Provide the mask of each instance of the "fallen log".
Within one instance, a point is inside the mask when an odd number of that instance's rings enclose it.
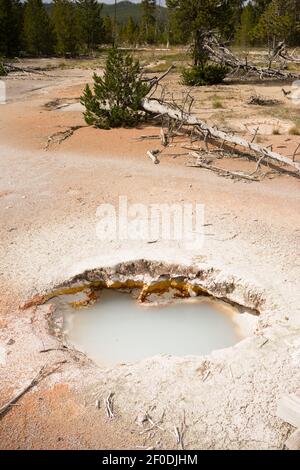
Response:
[[[203,36],[203,48],[208,54],[210,60],[218,64],[224,65],[236,72],[240,72],[241,71],[248,74],[258,75],[261,79],[266,78],[281,80],[294,79],[300,78],[298,77],[300,76],[291,72],[273,68],[272,69],[270,61],[268,67],[259,67],[246,61],[248,60],[242,61],[237,57],[224,45],[219,43],[216,37],[211,33],[205,33]]]
[[[195,115],[185,111],[174,103],[167,103],[158,99],[151,97],[153,93],[153,88],[156,88],[158,84],[170,71],[172,67],[160,77],[156,78],[149,86],[148,97],[143,98],[140,103],[140,109],[148,113],[163,117],[166,116],[181,125],[190,126],[199,131],[204,137],[205,143],[210,138],[221,142],[221,148],[225,143],[230,144],[234,147],[238,146],[248,153],[253,152],[259,156],[259,162],[266,158],[268,158],[278,163],[291,166],[300,174],[300,163],[273,151],[269,148],[260,145],[254,142],[250,142],[240,137],[221,131],[214,127],[211,127]],[[101,108],[109,110],[109,103],[103,103]],[[154,161],[153,155],[147,154]]]
[[[34,74],[43,75],[47,75],[46,73],[34,67],[23,67],[14,65],[14,64],[3,62],[2,65],[3,69],[7,75],[8,74],[14,72],[30,73]]]
[[[186,113],[179,108],[177,106],[162,102],[157,99],[144,98],[141,102],[141,107],[147,112],[169,117],[179,122],[183,122],[184,125],[193,126],[200,130],[204,135],[222,142],[232,144],[240,147],[250,152],[252,151],[261,156],[267,157],[277,162],[291,166],[298,172],[300,173],[300,163],[296,162],[289,158],[275,152],[254,142],[250,142],[238,136],[229,134],[209,126],[195,115]]]

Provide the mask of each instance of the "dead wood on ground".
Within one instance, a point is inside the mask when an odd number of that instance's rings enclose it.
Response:
[[[42,366],[34,378],[30,382],[26,387],[25,387],[10,400],[4,405],[0,409],[0,417],[5,415],[11,408],[12,406],[16,405],[17,401],[25,394],[42,380],[48,376],[55,372],[59,369],[61,365],[67,362],[66,360],[55,363],[51,366],[47,365]]]
[[[250,142],[243,138],[217,129],[208,125],[203,121],[193,114],[187,113],[184,110],[174,103],[167,103],[163,102],[158,99],[154,99],[144,98],[141,103],[142,108],[147,112],[162,116],[167,116],[179,124],[179,126],[186,126],[191,127],[198,131],[203,137],[206,144],[208,140],[219,143],[223,146],[225,143],[242,149],[250,154],[253,153],[258,156],[259,160],[262,157],[267,158],[281,164],[288,165],[294,169],[299,175],[300,171],[300,163],[296,162],[289,158],[278,153],[274,152],[270,149],[253,142]]]
[[[10,73],[16,72],[20,72],[26,74],[36,74],[46,76],[48,75],[43,71],[38,68],[29,66],[18,66],[14,64],[4,62],[3,64],[2,62],[3,68],[4,70],[7,75]]]
[[[247,104],[251,105],[266,106],[273,106],[281,104],[281,101],[276,99],[265,98],[257,95],[253,95],[249,97],[247,101]]]
[[[54,132],[56,133],[50,135],[47,140],[47,143],[44,149],[48,150],[51,145],[54,144],[60,144],[64,141],[66,140],[73,135],[76,131],[80,129],[89,126],[83,125],[79,125],[75,126],[71,126],[66,129],[67,130],[62,131]]]
[[[215,35],[211,32],[203,34],[203,45],[204,49],[208,54],[210,60],[216,63],[224,65],[231,69],[233,75],[240,73],[247,75],[252,75],[257,76],[261,79],[272,79],[281,80],[296,79],[300,76],[287,70],[272,67],[272,59],[269,59],[269,64],[265,67],[260,67],[251,63],[246,59],[242,60],[235,55],[233,53],[226,45],[220,43]],[[280,50],[274,55],[273,60],[280,54]]]

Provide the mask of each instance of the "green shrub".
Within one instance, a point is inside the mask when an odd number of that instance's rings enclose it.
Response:
[[[136,125],[143,114],[140,109],[140,103],[149,91],[149,87],[141,80],[141,69],[138,61],[134,61],[132,55],[119,51],[116,47],[109,51],[107,59],[103,78],[94,73],[93,77],[94,83],[93,92],[87,84],[81,98],[81,102],[85,107],[84,117],[87,124],[100,128],[107,129],[114,127],[130,127]]]
[[[197,86],[212,85],[221,83],[224,79],[229,71],[229,69],[225,66],[217,64],[206,64],[202,66],[195,66],[191,68],[184,69],[182,73],[182,81],[184,85],[191,86]]]
[[[7,75],[6,70],[5,70],[3,62],[0,61],[0,76],[4,76]]]

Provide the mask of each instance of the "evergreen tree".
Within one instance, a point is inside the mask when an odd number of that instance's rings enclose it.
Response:
[[[142,16],[142,20],[141,39],[148,43],[155,43],[156,28],[155,30],[156,24],[156,0],[141,0]]]
[[[22,8],[21,3],[17,0],[0,0],[0,55],[7,56],[12,56],[18,54],[21,48],[21,41],[22,19]]]
[[[105,44],[112,44],[113,42],[113,26],[112,21],[110,16],[106,16],[103,18],[102,27],[102,42]]]
[[[292,21],[292,25],[290,35],[289,41],[291,45],[300,45],[300,0],[287,0],[290,9]]]
[[[138,25],[134,22],[133,18],[130,16],[126,25],[125,32],[125,36],[126,40],[129,44],[134,45],[136,44],[138,39],[139,31]]]
[[[201,65],[202,67],[207,61],[207,55],[203,48],[203,34],[212,30],[216,30],[226,37],[230,37],[234,31],[234,27],[239,17],[243,0],[233,0],[229,1],[225,0],[167,0],[167,5],[173,12],[174,17],[177,22],[178,26],[185,35],[193,40],[193,57],[195,66]]]
[[[236,37],[236,41],[240,46],[247,47],[253,43],[253,29],[255,25],[256,21],[256,13],[253,4],[248,3],[243,10],[241,15],[240,24],[237,30]]]
[[[88,51],[93,50],[99,43],[103,41],[103,25],[101,15],[102,5],[97,2],[97,0],[77,0],[77,7],[79,30],[79,35],[81,43]]]
[[[24,31],[23,29],[25,48],[28,53],[39,56],[41,55],[50,54],[53,50],[53,32],[49,17],[41,0],[28,0],[25,5],[24,16]]]
[[[263,40],[267,40],[270,46],[275,46],[276,42],[283,40],[287,40],[290,34],[292,27],[293,19],[292,21],[291,13],[287,7],[287,0],[272,0],[267,7],[260,17],[257,25],[254,29],[254,36],[259,39]]]
[[[115,47],[109,53],[107,59],[103,77],[93,74],[94,84],[93,92],[87,84],[84,93],[81,98],[81,102],[85,107],[84,117],[87,124],[106,129],[112,127],[133,126],[138,122],[141,117],[140,105],[141,99],[145,97],[149,89],[148,85],[143,82],[141,78],[141,69],[138,61],[134,61],[132,55],[123,53]]]
[[[76,12],[74,3],[69,0],[54,0],[53,4],[52,13],[52,19],[53,23],[56,42],[55,49],[58,54],[66,55],[68,53],[74,56],[78,50],[78,29]]]
[[[256,18],[259,18],[265,11],[269,5],[272,1],[273,0],[252,0],[251,3],[254,9],[256,16]]]

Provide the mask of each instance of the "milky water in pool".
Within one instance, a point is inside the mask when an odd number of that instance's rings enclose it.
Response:
[[[119,363],[132,362],[156,355],[165,354],[178,356],[207,354],[214,350],[228,347],[237,343],[241,338],[233,317],[237,315],[231,307],[207,298],[194,298],[177,301],[157,306],[141,305],[128,294],[106,289],[101,292],[99,301],[87,308],[75,309],[65,302],[60,306],[59,310],[63,315],[63,331],[69,343],[86,354],[96,362],[100,364],[113,365]]]

